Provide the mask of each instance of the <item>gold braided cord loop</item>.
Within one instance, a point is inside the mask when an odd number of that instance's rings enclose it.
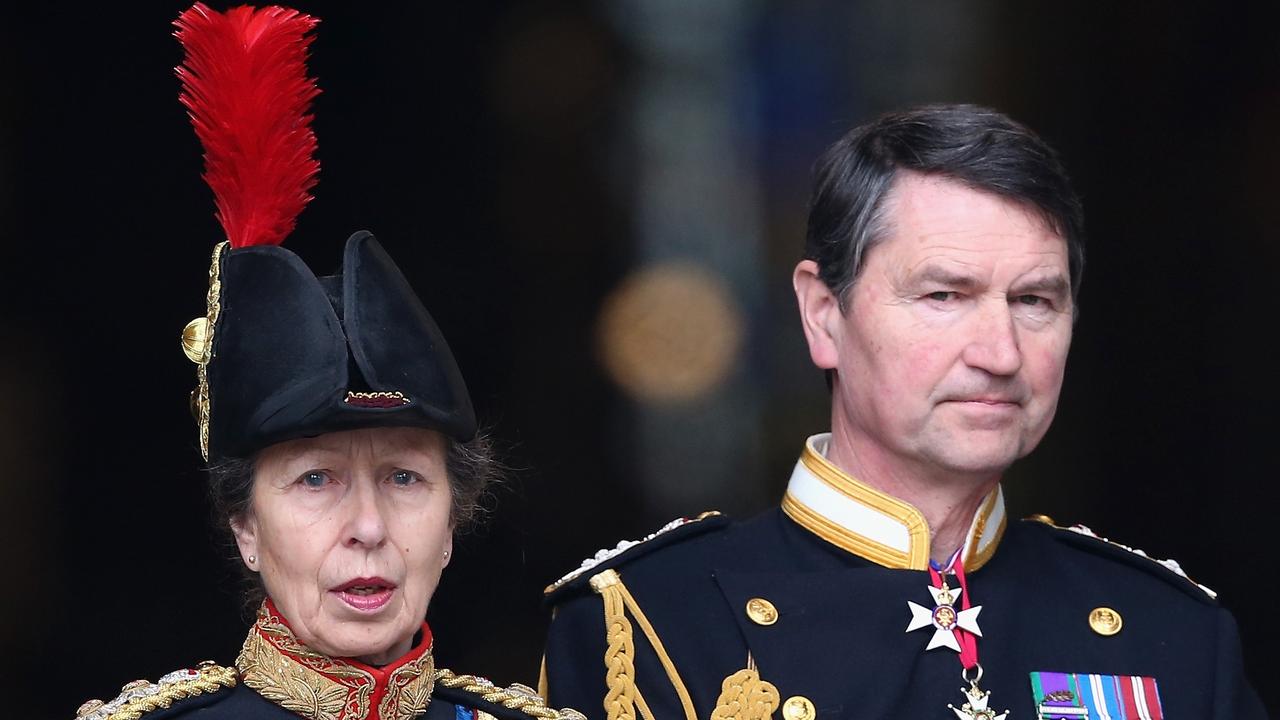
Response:
[[[548,707],[540,696],[531,688],[517,684],[504,688],[497,687],[487,679],[471,675],[461,675],[442,668],[435,671],[435,682],[444,687],[459,689],[478,696],[488,702],[521,712],[532,718],[543,720],[587,720],[583,714],[575,710],[567,708],[558,710]]]
[[[604,657],[607,691],[604,702],[608,720],[636,720],[634,669],[634,645],[631,626],[625,615],[625,602],[619,590],[620,583],[614,582],[599,589],[603,601],[606,638],[607,644]]]
[[[645,720],[655,720],[653,715],[635,683],[633,627],[627,617],[628,610],[640,626],[662,665],[681,703],[686,720],[697,720],[691,698],[673,662],[652,625],[615,570],[608,569],[590,578],[591,589],[601,595],[604,608],[606,639],[605,665],[607,691],[604,704],[609,720],[635,720],[637,705]]]
[[[725,678],[722,683],[722,690],[715,709],[711,716],[711,720],[768,720],[780,704],[780,696],[775,686],[761,679],[755,669],[749,668],[739,671]]]
[[[674,664],[654,629],[627,588],[619,579],[617,585],[626,607],[635,618],[648,639],[674,688],[685,713],[686,720],[697,720],[690,694],[682,681]]]

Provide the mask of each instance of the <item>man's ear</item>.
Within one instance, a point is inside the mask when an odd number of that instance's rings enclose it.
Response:
[[[261,566],[257,535],[258,531],[256,519],[250,511],[244,517],[230,520],[230,525],[243,562],[251,571],[258,572]]]
[[[841,331],[843,317],[837,297],[819,276],[819,267],[815,261],[805,259],[798,264],[793,273],[793,286],[796,296],[802,324],[812,360],[817,367],[828,370],[835,369],[838,365],[839,344],[837,340]]]

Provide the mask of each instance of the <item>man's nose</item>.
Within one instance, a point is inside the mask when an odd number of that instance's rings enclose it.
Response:
[[[362,479],[355,483],[346,499],[347,523],[345,545],[352,547],[376,548],[385,542],[387,534],[385,512],[375,483],[366,479]]]
[[[1017,328],[1012,310],[1007,301],[1001,298],[992,298],[981,303],[975,315],[971,330],[972,334],[962,356],[967,365],[997,376],[1012,376],[1021,369],[1022,359]]]

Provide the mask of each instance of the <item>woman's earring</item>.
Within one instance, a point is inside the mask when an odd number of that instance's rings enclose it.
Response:
[[[252,565],[252,564],[256,564],[257,560],[257,559],[256,555],[250,555],[248,558],[248,563]]]
[[[450,554],[450,550],[445,550],[443,554],[444,559],[446,560],[449,558]]]

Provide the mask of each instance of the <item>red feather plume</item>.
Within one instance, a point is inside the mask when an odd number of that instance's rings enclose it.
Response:
[[[215,194],[216,215],[233,247],[281,243],[294,227],[298,216],[311,199],[319,168],[309,106],[319,92],[314,79],[307,77],[306,62],[313,29],[319,20],[294,10],[276,6],[255,9],[244,5],[220,14],[198,2],[175,20],[176,36],[186,51],[183,64],[175,69],[183,87],[178,100],[186,107],[204,151],[204,178]]]

